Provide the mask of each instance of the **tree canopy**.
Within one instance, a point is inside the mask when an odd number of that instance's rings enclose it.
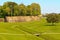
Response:
[[[3,14],[3,16],[37,16],[41,14],[41,9],[40,5],[36,3],[32,3],[31,5],[27,5],[27,6],[23,4],[18,4],[14,2],[6,2],[1,6],[0,7],[0,14],[1,18]]]
[[[58,23],[60,20],[60,16],[59,15],[55,13],[50,13],[52,14],[47,14],[46,16],[47,18],[46,19],[48,23],[52,23],[53,26],[55,24],[53,23]]]

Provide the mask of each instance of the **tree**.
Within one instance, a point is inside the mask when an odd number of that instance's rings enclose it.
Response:
[[[37,16],[41,14],[41,10],[40,5],[36,3],[32,3],[31,5],[26,6],[23,4],[18,5],[17,3],[13,2],[6,2],[3,4],[4,5],[0,7],[0,11],[4,11],[1,13],[0,14],[0,15],[9,16]],[[1,9],[1,7],[2,7],[2,8]]]
[[[16,4],[18,3],[12,2],[5,2],[3,5],[4,10],[7,12],[8,16],[14,16],[14,10],[15,12],[14,7],[18,5]],[[17,7],[17,8],[18,8],[19,7]]]
[[[28,5],[27,8],[27,14],[25,15],[29,16],[32,16],[32,9],[31,5]]]
[[[40,5],[36,3],[32,3],[31,5],[32,9],[32,15],[35,16],[40,15],[41,14],[41,10]]]
[[[0,18],[5,18],[6,14],[6,12],[4,11],[2,6],[0,6]]]
[[[0,18],[4,17],[2,16],[3,14],[2,6],[0,6]]]
[[[20,4],[19,7],[19,15],[22,16],[26,16],[27,11],[26,10],[26,6],[24,4]]]
[[[59,22],[60,20],[60,13],[58,13],[59,17]]]
[[[17,5],[15,6],[14,7],[14,16],[18,16],[19,14],[19,6]]]
[[[59,15],[55,13],[50,13],[52,14],[47,14],[46,18],[47,17],[46,19],[48,23],[52,23],[53,26],[54,24],[59,22]]]

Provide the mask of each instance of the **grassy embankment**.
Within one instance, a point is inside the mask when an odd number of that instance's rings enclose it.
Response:
[[[1,22],[0,25],[0,40],[60,40],[60,34],[56,34],[59,33],[60,33],[60,23],[57,23],[56,26],[51,26],[51,24],[48,24],[45,19],[43,19],[39,21],[26,22],[14,23],[7,23]],[[37,34],[38,33],[41,35],[38,37],[33,34]],[[47,34],[48,33],[52,33],[51,34]],[[43,33],[47,33],[45,34]],[[55,33],[55,34],[54,35],[54,33]]]

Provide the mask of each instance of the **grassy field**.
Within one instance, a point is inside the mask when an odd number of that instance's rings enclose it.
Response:
[[[57,23],[56,26],[51,26],[51,24],[47,23],[45,19],[43,18],[39,21],[26,22],[14,23],[8,23],[0,22],[0,40],[60,40],[60,23]],[[36,36],[35,34],[39,34],[41,36]]]

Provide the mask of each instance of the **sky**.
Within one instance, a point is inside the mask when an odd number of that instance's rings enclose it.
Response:
[[[60,13],[60,0],[0,0],[0,5],[3,5],[3,3],[8,1],[17,2],[15,3],[21,4],[22,3],[26,5],[30,5],[32,3],[37,3],[41,6],[41,10],[42,14],[51,13]]]

